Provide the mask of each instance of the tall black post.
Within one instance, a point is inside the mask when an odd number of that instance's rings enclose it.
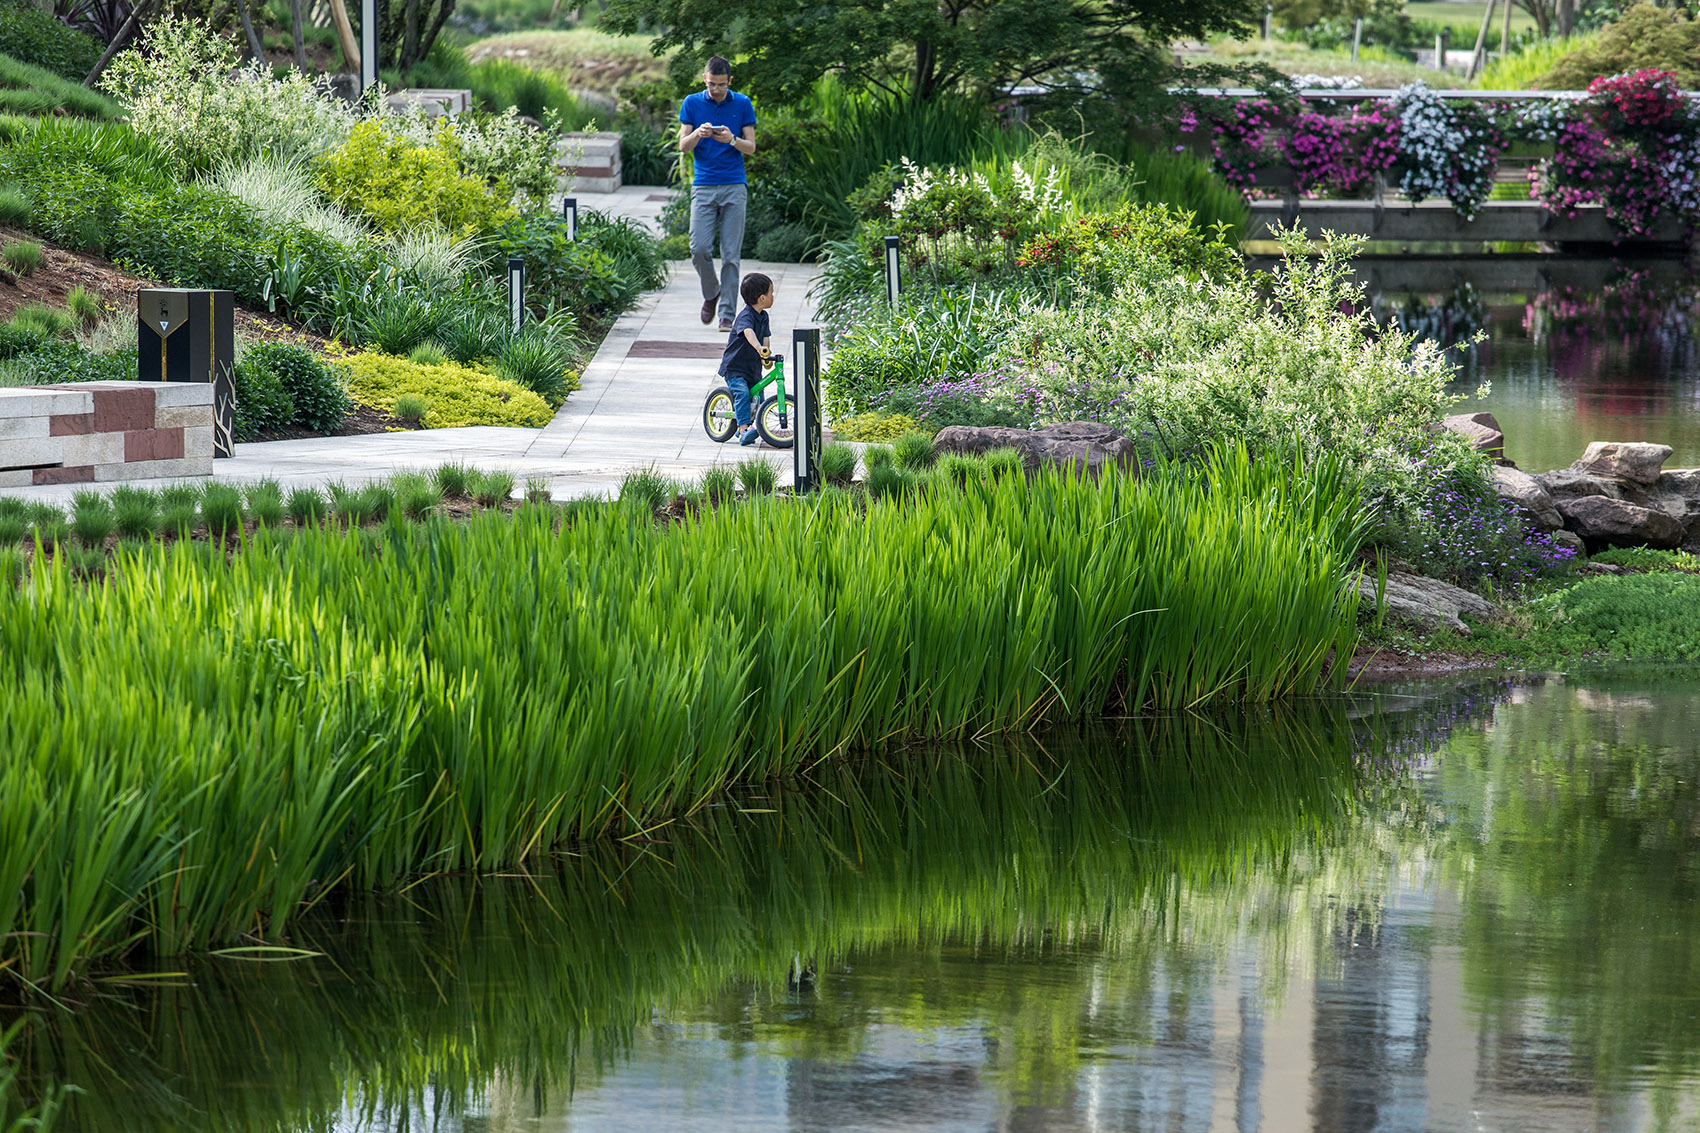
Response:
[[[578,241],[578,207],[576,197],[564,197],[563,202],[563,216],[566,225],[568,241]]]
[[[792,359],[797,379],[794,411],[796,423],[795,438],[793,444],[794,470],[794,491],[799,496],[815,491],[820,485],[818,466],[821,447],[820,380],[821,334],[819,328],[796,328],[793,333]]]

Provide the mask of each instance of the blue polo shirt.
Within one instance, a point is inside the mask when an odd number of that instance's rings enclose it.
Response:
[[[679,123],[692,128],[708,123],[728,127],[734,138],[741,137],[744,127],[757,124],[751,99],[735,91],[729,91],[724,99],[717,103],[704,91],[698,91],[685,98],[679,112]],[[693,184],[698,185],[746,184],[744,155],[731,144],[701,137],[693,150],[694,170]]]

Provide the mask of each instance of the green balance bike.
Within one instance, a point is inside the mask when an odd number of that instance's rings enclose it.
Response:
[[[784,449],[792,447],[795,435],[795,417],[794,404],[787,396],[782,355],[773,354],[771,371],[759,382],[751,385],[751,402],[755,406],[754,423],[762,440],[772,447]],[[731,389],[723,385],[714,389],[708,394],[703,407],[703,426],[709,437],[720,444],[728,441],[736,434],[737,426]],[[772,386],[774,391],[764,396],[762,392]]]

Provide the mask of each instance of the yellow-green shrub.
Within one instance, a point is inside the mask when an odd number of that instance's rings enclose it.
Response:
[[[838,440],[873,443],[887,443],[905,434],[918,430],[921,426],[912,418],[904,414],[872,411],[846,417],[833,422],[833,436]]]
[[[491,230],[515,217],[506,183],[499,180],[493,188],[461,172],[461,148],[450,125],[440,128],[429,146],[387,133],[376,120],[357,124],[346,143],[322,159],[317,182],[326,195],[351,212],[366,216],[385,232],[401,232],[431,226],[461,237]]]
[[[481,425],[488,426],[541,427],[551,420],[553,412],[540,396],[516,383],[458,364],[423,365],[395,356],[370,351],[349,358],[351,394],[359,404],[393,413],[398,398],[410,394],[424,398],[429,407],[422,421],[426,429]]]

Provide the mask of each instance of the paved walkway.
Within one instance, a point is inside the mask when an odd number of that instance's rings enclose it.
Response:
[[[716,371],[726,334],[699,322],[700,288],[689,263],[673,263],[669,283],[619,319],[584,372],[580,387],[545,429],[476,427],[239,444],[234,458],[215,461],[214,480],[240,483],[274,478],[285,488],[362,483],[406,470],[427,470],[453,460],[480,468],[512,470],[521,489],[529,478],[542,479],[557,498],[614,492],[627,473],[650,467],[681,479],[694,478],[716,463],[732,463],[756,453],[779,464],[781,485],[792,480],[791,451],[715,444],[702,432],[701,411],[704,395],[718,382]],[[792,328],[813,324],[814,311],[805,294],[819,272],[815,266],[744,261],[743,272],[762,271],[775,279],[776,304],[771,313],[775,349],[789,357]],[[6,494],[62,503],[87,484],[7,490]],[[621,214],[642,217],[658,203],[620,200]],[[599,195],[586,203],[602,208],[612,195]],[[157,488],[171,481],[145,480],[131,483]]]

